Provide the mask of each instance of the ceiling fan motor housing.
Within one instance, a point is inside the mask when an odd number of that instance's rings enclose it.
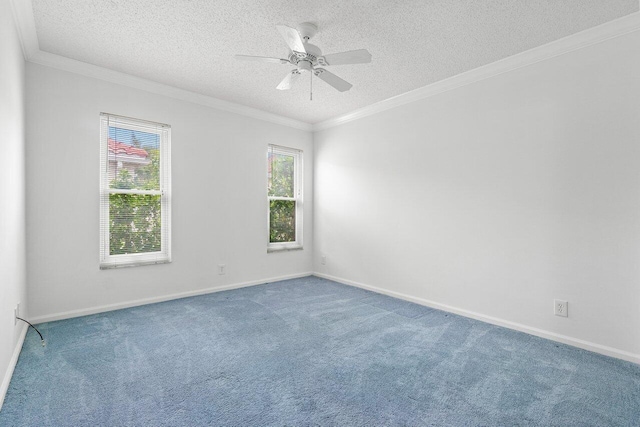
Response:
[[[312,44],[308,43],[304,43],[304,45],[306,52],[291,52],[288,59],[292,64],[297,65],[300,71],[309,71],[313,66],[318,65],[318,60],[322,55],[322,51],[316,46]]]

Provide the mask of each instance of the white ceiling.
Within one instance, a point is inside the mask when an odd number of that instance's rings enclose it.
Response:
[[[32,0],[36,30],[40,50],[310,123],[317,123],[404,93],[638,11],[638,0],[496,0],[474,1],[450,0],[328,0],[324,1],[290,0]],[[366,47],[374,57],[371,64],[326,67],[354,85],[350,91],[341,93],[315,78],[313,102],[309,100],[308,73],[289,92],[274,89],[292,66],[266,63],[243,62],[233,59],[235,54],[286,57],[287,48],[275,25],[282,24],[294,26],[305,20],[318,24],[319,32],[311,41],[327,54]]]

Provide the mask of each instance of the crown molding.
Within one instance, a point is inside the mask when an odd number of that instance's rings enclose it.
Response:
[[[39,48],[31,0],[10,0],[25,59],[30,62],[106,81],[229,112],[306,131],[317,132],[448,91],[530,65],[626,34],[640,30],[640,11],[529,50],[451,77],[417,89],[315,124],[311,124],[254,108],[181,89],[149,80],[42,51]]]
[[[15,24],[17,28],[22,49],[25,60],[29,60],[35,53],[39,51],[39,45],[36,32],[35,25],[32,3],[31,0],[10,0],[11,8]]]
[[[640,11],[574,34],[506,58],[436,82],[418,89],[387,99],[354,111],[313,125],[313,131],[315,132],[327,129],[384,111],[461,87],[530,65],[626,34],[640,30]]]
[[[102,67],[43,51],[39,51],[29,58],[29,62],[97,79],[102,80],[188,102],[229,112],[309,132],[313,129],[311,124],[250,107],[189,91]]]
[[[79,61],[40,50],[36,31],[32,4],[31,0],[10,0],[14,20],[18,29],[19,36],[25,60],[29,62],[77,74],[134,88],[180,100],[237,114],[293,128],[311,132],[313,128],[311,124],[254,108],[178,88],[102,67]]]

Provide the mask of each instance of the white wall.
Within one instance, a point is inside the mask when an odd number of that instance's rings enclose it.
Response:
[[[1,408],[15,362],[12,358],[15,348],[19,344],[24,325],[14,325],[14,307],[21,302],[21,314],[26,312],[25,247],[25,223],[24,219],[25,205],[25,177],[24,160],[25,138],[24,99],[25,86],[24,71],[25,65],[18,35],[13,19],[9,0],[0,0],[0,382],[0,406]]]
[[[311,195],[313,175],[312,133],[161,96],[103,81],[29,63],[27,67],[27,253],[30,307],[33,318],[38,319],[81,314],[111,305],[125,305],[133,301],[158,298],[183,293],[312,272],[312,201],[310,197],[305,202],[304,250],[267,254],[266,150],[269,142],[305,150],[305,194]],[[172,258],[172,264],[108,270],[99,270],[99,112],[106,112],[170,124],[172,128]],[[227,273],[223,277],[217,274],[217,264],[226,264]]]
[[[640,33],[636,32],[321,132],[315,134],[315,270],[323,274],[452,309],[547,336],[562,335],[559,339],[640,362],[640,59]],[[552,314],[553,298],[569,300],[569,318],[556,317]],[[320,264],[320,256],[327,255],[327,265]]]

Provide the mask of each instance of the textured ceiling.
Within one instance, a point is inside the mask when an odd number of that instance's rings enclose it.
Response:
[[[490,0],[480,1],[444,0],[315,0],[32,0],[38,40],[41,50],[199,93],[249,106],[310,123],[317,123],[352,111],[626,15],[638,11],[638,0]],[[274,89],[293,66],[267,63],[242,62],[234,59],[235,54],[286,57],[287,48],[275,25],[282,24],[293,26],[306,21],[317,23],[320,32],[310,41],[321,48],[324,54],[366,48],[374,56],[371,64],[326,67],[354,85],[349,92],[340,93],[316,78],[313,83],[314,101],[309,101],[309,74],[304,75],[289,92]]]

